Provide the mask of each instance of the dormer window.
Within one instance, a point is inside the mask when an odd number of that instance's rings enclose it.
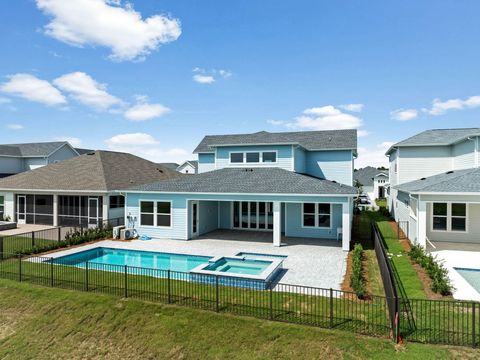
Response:
[[[272,151],[273,152],[263,152],[263,162],[266,163],[275,163],[276,161],[276,159],[277,153]]]
[[[230,164],[240,164],[244,163],[249,164],[260,164],[265,163],[269,164],[277,162],[277,151],[248,151],[244,152],[230,152]]]
[[[249,163],[259,163],[260,161],[260,153],[258,152],[247,152],[246,155],[246,162]]]
[[[243,163],[243,156],[244,156],[243,152],[234,152],[230,153],[230,162],[233,163]]]

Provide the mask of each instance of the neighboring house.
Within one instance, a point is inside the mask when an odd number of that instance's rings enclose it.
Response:
[[[46,142],[42,143],[34,143],[10,144],[0,145],[0,178],[8,176],[26,171],[31,170],[50,164],[75,157],[79,155],[78,151],[71,146],[68,142]]]
[[[82,155],[90,153],[96,151],[92,149],[76,148],[74,149],[79,153],[77,154]]]
[[[390,160],[390,182],[389,207],[392,214],[413,242],[426,246],[427,241],[469,242],[480,243],[480,169],[480,128],[465,128],[461,129],[439,129],[426,131],[393,145],[386,153]]]
[[[197,174],[198,172],[198,161],[196,160],[190,160],[186,161],[177,167],[177,171],[184,174]]]
[[[176,171],[179,166],[179,164],[175,163],[157,163],[161,166],[163,166],[171,170],[172,170]]]
[[[157,164],[130,154],[107,151],[96,151],[84,155],[5,178],[0,180],[0,212],[2,208],[5,215],[20,224],[71,225],[81,224],[95,225],[106,219],[124,218],[124,196],[118,189],[136,186],[161,180],[181,177],[182,175]]]
[[[282,233],[288,237],[300,237],[318,239],[336,239],[342,233],[342,248],[348,251],[350,246],[353,200],[357,192],[353,186],[353,165],[357,152],[357,130],[339,130],[286,133],[273,133],[263,132],[251,134],[235,135],[206,136],[195,150],[199,157],[199,174],[130,188],[126,191],[126,221],[129,226],[135,226],[139,233],[157,238],[164,238],[188,240],[218,229],[229,229],[239,231],[260,231],[272,233],[272,241],[275,246],[280,246]]]
[[[367,194],[372,201],[376,199],[382,198],[386,198],[386,187],[388,184],[388,170],[382,170],[371,166],[366,167],[354,171],[354,181],[356,186],[362,186],[363,192]]]

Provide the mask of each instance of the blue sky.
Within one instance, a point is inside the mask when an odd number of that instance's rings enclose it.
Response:
[[[478,45],[480,3],[476,1],[286,1],[132,0],[128,3],[116,0],[17,0],[0,3],[0,143],[70,139],[77,146],[129,151],[157,161],[178,161],[194,157],[191,152],[204,135],[261,131],[289,131],[357,127],[360,132],[358,165],[387,163],[382,154],[389,144],[429,128],[464,127],[480,126],[480,49]]]

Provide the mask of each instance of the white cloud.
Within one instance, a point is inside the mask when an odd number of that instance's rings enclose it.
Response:
[[[192,76],[193,80],[194,81],[201,84],[211,84],[216,81],[215,80],[213,76],[209,75],[196,74]]]
[[[376,145],[372,148],[360,147],[358,149],[358,157],[355,161],[355,168],[362,168],[366,166],[372,166],[377,167],[384,166],[388,168],[388,159],[385,155],[385,153],[388,149],[388,148],[394,144],[393,142],[386,141]]]
[[[369,132],[365,130],[358,130],[357,133],[358,137],[365,137],[369,135]]]
[[[105,140],[110,150],[124,152],[128,152],[155,162],[180,162],[185,160],[190,153],[184,149],[178,148],[165,149],[159,146],[158,147],[159,141],[149,134],[143,133],[133,133],[129,134],[122,134],[114,136],[112,138]]]
[[[341,108],[347,111],[354,112],[360,112],[363,110],[364,106],[364,104],[362,104],[356,103],[358,104],[347,104],[339,106]]]
[[[20,124],[9,124],[6,126],[8,129],[15,130],[20,130],[24,129],[24,126]]]
[[[233,75],[231,71],[229,70],[221,69],[219,70],[218,71],[219,75],[224,78],[228,78],[232,76]]]
[[[53,139],[56,141],[66,141],[70,143],[73,147],[77,147],[81,145],[82,144],[82,140],[80,138],[67,136],[60,136]]]
[[[124,115],[128,120],[135,121],[140,121],[149,120],[155,118],[160,117],[170,112],[169,108],[161,104],[149,103],[146,97],[137,97],[138,100],[141,100],[137,104],[131,107],[126,111]]]
[[[442,102],[439,98],[433,100],[431,109],[423,109],[431,115],[437,116],[438,115],[442,115],[446,112],[450,110],[459,110],[467,108],[475,108],[480,106],[480,96],[472,96],[464,100],[460,99],[450,99]]]
[[[27,100],[36,102],[51,106],[65,104],[67,101],[60,91],[53,86],[48,81],[40,79],[32,75],[28,74],[19,73],[14,75],[9,76],[9,81],[0,85],[0,91],[23,98]]]
[[[106,90],[106,85],[98,83],[90,76],[83,72],[75,72],[66,74],[54,80],[53,82],[57,87],[71,95],[74,99],[87,106],[100,110],[105,110],[114,105],[118,105],[122,103],[121,99],[109,94]]]
[[[277,126],[286,125],[286,122],[282,120],[267,120],[267,124],[268,123],[272,125]]]
[[[107,47],[112,51],[110,58],[117,61],[132,60],[142,60],[145,56],[158,49],[161,45],[177,40],[181,33],[181,25],[179,20],[165,15],[154,15],[144,19],[140,13],[134,10],[132,4],[126,3],[123,7],[120,0],[36,0],[37,7],[46,14],[53,17],[45,27],[46,34],[62,42],[72,45],[81,47],[86,45]]]
[[[304,110],[303,115],[296,118],[294,122],[288,123],[286,125],[287,127],[297,129],[321,130],[350,129],[362,127],[363,122],[361,119],[353,115],[345,113],[330,104],[326,106],[309,108]]]
[[[121,134],[114,136],[109,139],[105,141],[109,147],[114,148],[123,147],[127,148],[130,146],[140,146],[158,144],[158,141],[152,136],[148,134],[144,133],[129,133],[125,134]]]
[[[11,100],[7,98],[4,97],[0,97],[0,104],[6,104],[11,103]]]
[[[398,109],[390,113],[391,117],[393,120],[402,121],[407,121],[415,119],[418,115],[418,111],[415,109]]]

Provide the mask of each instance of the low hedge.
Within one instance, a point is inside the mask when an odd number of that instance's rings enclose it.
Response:
[[[363,248],[361,244],[356,244],[351,254],[352,267],[350,279],[350,286],[359,298],[364,298],[366,294],[364,274],[363,263]]]
[[[15,252],[16,255],[28,255],[35,254],[67,247],[81,244],[101,239],[113,238],[113,234],[112,229],[108,228],[100,229],[102,228],[95,228],[93,229],[87,229],[82,232],[76,231],[66,234],[65,240],[59,241],[51,241],[51,243],[39,245],[27,249]]]
[[[437,261],[435,257],[430,254],[427,254],[423,248],[418,245],[414,245],[409,253],[410,258],[415,262],[424,268],[432,281],[431,286],[431,290],[442,295],[450,295],[454,289],[452,285],[448,276],[448,271],[442,264]]]

